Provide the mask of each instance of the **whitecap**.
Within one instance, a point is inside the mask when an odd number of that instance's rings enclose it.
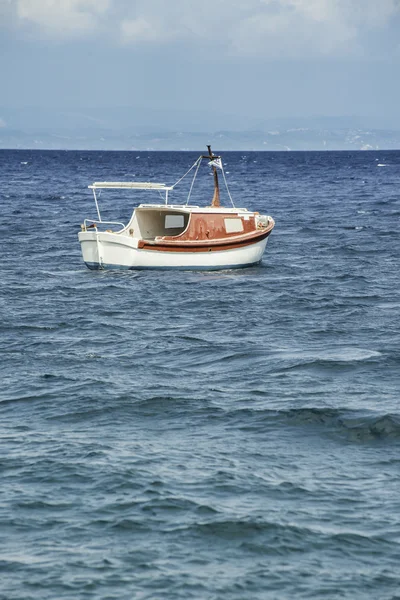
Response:
[[[345,348],[323,351],[319,355],[321,359],[329,361],[338,361],[342,362],[353,361],[362,361],[381,356],[381,352],[368,349],[364,349],[352,347],[345,347]]]
[[[26,165],[28,164],[28,161],[21,161],[21,163],[19,164]]]
[[[388,165],[384,163],[383,163],[379,163],[378,162],[377,167],[384,167]]]
[[[293,360],[301,358],[304,363],[314,362],[314,361],[337,362],[362,361],[381,356],[381,352],[373,350],[353,347],[344,347],[342,348],[308,351],[299,350],[297,351],[281,351],[285,359],[289,359]]]

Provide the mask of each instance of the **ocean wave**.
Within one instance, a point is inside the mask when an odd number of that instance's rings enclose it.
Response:
[[[95,178],[126,177],[139,164],[143,178],[167,180],[187,164],[187,153],[129,152],[0,152],[3,258],[0,338],[2,475],[0,527],[2,532],[1,592],[5,598],[75,598],[79,596],[135,598],[276,598],[393,598],[398,592],[397,562],[399,497],[397,481],[400,462],[399,353],[397,334],[399,322],[398,270],[399,238],[396,228],[400,208],[397,175],[400,153],[294,153],[247,153],[246,163],[237,152],[229,155],[230,172],[251,171],[251,189],[236,176],[236,197],[247,207],[277,218],[261,267],[217,273],[150,271],[89,271],[83,263],[77,236],[82,219],[96,212],[86,185]],[[129,219],[131,204],[101,197],[101,210],[115,209]],[[203,205],[209,176],[193,202]],[[387,168],[371,169],[388,158]]]
[[[351,347],[346,347],[337,348],[299,351],[295,350],[278,350],[271,354],[269,358],[268,364],[273,367],[273,377],[280,377],[282,373],[297,372],[307,372],[321,373],[329,371],[333,373],[341,371],[360,368],[364,364],[373,364],[380,363],[387,359],[382,353],[376,350]],[[321,336],[326,336],[326,328],[317,328],[312,333]],[[345,333],[345,329],[336,331],[331,331],[338,334]],[[259,360],[261,367],[265,362],[265,358]]]
[[[279,422],[284,425],[298,428],[305,426],[324,430],[333,435],[343,436],[349,441],[365,442],[375,440],[400,440],[400,415],[387,413],[379,414],[362,411],[350,411],[344,408],[321,408],[305,407],[280,410],[261,409],[257,410],[247,409],[240,409],[229,414],[229,418],[237,422],[240,428],[262,429],[268,425],[275,426]]]
[[[228,517],[200,522],[195,521],[171,530],[177,533],[195,535],[210,540],[232,543],[241,548],[258,553],[277,554],[302,551],[318,548],[328,548],[339,551],[343,554],[350,554],[355,550],[367,553],[380,548],[385,545],[389,545],[389,541],[383,537],[361,531],[348,531],[344,529],[338,531],[333,527],[327,527],[317,524],[306,524],[294,522],[282,522],[258,516],[252,518]]]
[[[381,352],[375,350],[358,348],[349,346],[347,346],[340,348],[323,349],[316,351],[303,351],[294,352],[282,351],[282,355],[288,360],[298,360],[299,364],[307,364],[340,363],[338,364],[346,363],[361,362],[379,358],[383,355]]]

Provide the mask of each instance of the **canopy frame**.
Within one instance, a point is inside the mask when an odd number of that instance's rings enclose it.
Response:
[[[168,191],[174,188],[170,186],[167,186],[163,183],[143,182],[95,182],[87,187],[90,189],[127,189],[150,190],[164,190]]]
[[[102,189],[127,189],[138,190],[159,191],[157,192],[165,191],[165,204],[168,205],[168,191],[173,190],[173,186],[167,186],[163,183],[143,182],[95,182],[87,187],[92,189],[99,222],[102,222],[102,220],[97,197],[96,190],[100,190],[100,194]]]

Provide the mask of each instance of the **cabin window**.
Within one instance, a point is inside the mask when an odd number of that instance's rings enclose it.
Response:
[[[243,227],[243,223],[241,218],[226,218],[225,220],[224,218],[226,232],[228,233],[232,233],[243,232],[244,228]]]
[[[179,215],[166,215],[165,218],[165,227],[166,229],[179,228],[183,228],[184,226],[184,217],[185,216],[177,214]]]

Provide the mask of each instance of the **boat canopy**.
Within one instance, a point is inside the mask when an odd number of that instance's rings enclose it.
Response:
[[[168,191],[173,189],[173,187],[167,186],[163,183],[143,182],[95,182],[87,187],[94,190],[97,189],[127,189],[150,190],[161,190]]]

